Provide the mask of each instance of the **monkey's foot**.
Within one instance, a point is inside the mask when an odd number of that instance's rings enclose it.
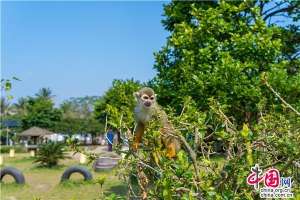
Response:
[[[167,146],[167,151],[166,155],[169,159],[172,158],[176,157],[176,155],[175,144],[172,143]]]
[[[132,149],[135,151],[138,149],[139,143],[133,143],[132,145]]]
[[[176,153],[171,152],[173,153],[169,152],[167,152],[166,157],[168,157],[170,159],[176,157]]]

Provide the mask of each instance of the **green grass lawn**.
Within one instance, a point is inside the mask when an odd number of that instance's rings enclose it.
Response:
[[[18,153],[15,158],[9,158],[7,154],[3,154],[4,158],[4,166],[12,166],[22,171],[25,177],[26,185],[20,185],[14,184],[13,178],[7,175],[3,178],[3,182],[1,184],[1,200],[31,200],[35,199],[44,200],[90,200],[99,199],[100,191],[101,193],[100,185],[93,182],[84,182],[82,176],[76,173],[71,176],[71,181],[61,184],[60,183],[60,178],[64,170],[68,167],[74,165],[79,165],[78,161],[71,159],[66,159],[60,162],[59,166],[51,168],[43,168],[34,163],[32,157],[31,159],[28,153]],[[120,195],[125,195],[127,191],[126,184],[119,180],[114,171],[98,172],[94,172],[91,167],[91,165],[86,167],[92,172],[94,179],[105,177],[105,182],[103,186],[104,195],[108,196],[113,193]]]

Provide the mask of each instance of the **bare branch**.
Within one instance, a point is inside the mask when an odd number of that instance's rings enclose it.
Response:
[[[266,15],[263,19],[266,20],[270,17],[274,16],[275,14],[283,12],[289,12],[293,10],[293,9],[297,7],[297,5],[295,4],[293,5],[291,5],[287,7],[276,10]]]
[[[269,168],[276,165],[277,164],[281,163],[282,162],[284,161],[282,160],[278,160],[276,161],[271,164],[266,165],[262,167],[264,169]]]
[[[291,60],[297,59],[300,55],[300,51],[296,53],[292,56]]]
[[[300,168],[300,162],[294,161],[293,162],[294,166],[298,168]]]
[[[263,12],[262,15],[264,15],[273,10],[277,8],[286,3],[287,2],[279,2],[281,3],[276,3],[276,6],[273,7]]]
[[[266,86],[275,94],[275,96],[279,98],[282,102],[284,104],[293,111],[299,116],[300,116],[300,112],[298,111],[285,101],[278,93],[279,92],[276,92],[268,82],[266,77],[264,77],[263,81]]]
[[[196,152],[199,146],[199,133],[200,135],[199,130],[196,126],[195,131],[195,137],[194,146],[195,152]]]
[[[262,15],[265,3],[263,3],[265,2],[261,0],[260,3],[259,8],[260,6],[260,15]]]

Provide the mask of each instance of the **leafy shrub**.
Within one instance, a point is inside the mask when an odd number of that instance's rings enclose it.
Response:
[[[11,148],[15,149],[15,153],[24,153],[26,152],[26,148],[25,148],[22,146],[2,146],[1,144],[0,153],[9,153],[10,149],[13,149]]]
[[[49,142],[41,145],[39,145],[36,157],[34,162],[40,163],[41,165],[49,167],[56,166],[58,163],[59,159],[64,159],[65,157],[65,151],[64,144],[62,143]]]
[[[211,113],[216,121],[220,124],[213,134],[216,139],[223,142],[224,153],[216,158],[217,152],[213,150],[214,142],[210,142],[205,139],[203,129],[205,122],[206,116],[199,112],[189,103],[185,103],[185,111],[179,116],[169,116],[179,134],[186,138],[188,144],[194,153],[187,152],[184,147],[177,155],[176,159],[168,159],[165,155],[164,148],[161,148],[158,130],[156,126],[157,122],[150,122],[143,139],[143,146],[136,152],[129,150],[126,155],[126,159],[121,161],[118,172],[129,185],[129,195],[133,197],[138,194],[140,198],[145,195],[150,199],[163,199],[167,200],[188,199],[258,199],[259,194],[253,190],[253,188],[246,184],[246,179],[250,172],[251,167],[258,163],[264,171],[273,166],[277,168],[283,176],[290,176],[295,180],[293,183],[293,191],[295,195],[299,194],[299,173],[293,163],[299,163],[300,151],[299,144],[300,140],[299,133],[299,124],[289,119],[289,114],[299,121],[300,119],[291,112],[287,112],[285,116],[271,113],[264,113],[256,126],[251,127],[246,124],[240,128],[225,115],[217,102],[212,100],[210,105]],[[191,133],[199,139],[189,140],[187,139],[190,133]],[[134,185],[137,180],[138,188],[134,190]],[[196,156],[196,161],[192,160],[193,153]],[[133,138],[129,138],[131,143]]]

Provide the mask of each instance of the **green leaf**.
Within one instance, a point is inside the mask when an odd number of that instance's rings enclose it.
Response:
[[[246,139],[249,135],[250,130],[249,129],[247,124],[243,124],[243,128],[241,132],[241,135]]]

